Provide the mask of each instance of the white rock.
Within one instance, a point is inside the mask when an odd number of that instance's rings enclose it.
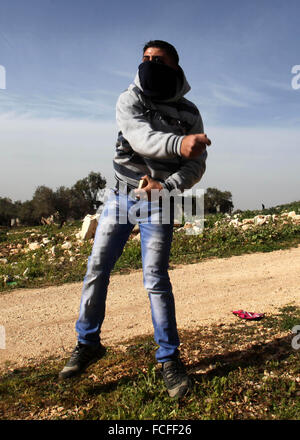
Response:
[[[267,223],[267,220],[265,219],[257,219],[256,223],[255,224],[259,226],[263,225]]]
[[[0,263],[5,264],[9,263],[7,262],[9,261],[5,258],[0,258]]]
[[[72,243],[69,241],[67,241],[63,243],[61,247],[65,250],[73,248],[72,247]]]
[[[43,238],[42,241],[44,244],[48,244],[51,240],[50,240],[47,238]]]
[[[236,218],[232,220],[229,222],[229,225],[232,225],[236,227],[240,226],[242,225],[241,221],[240,223],[238,218]]]
[[[248,218],[243,220],[242,219],[242,224],[245,225],[250,224],[254,224],[254,218]]]
[[[198,226],[193,226],[190,228],[186,228],[185,231],[187,235],[198,235],[202,234],[203,230],[203,229]]]
[[[247,231],[245,230],[251,229],[252,225],[250,224],[243,224],[242,226],[242,230]]]
[[[296,212],[294,211],[292,211],[288,213],[288,217],[291,218],[295,217],[296,216]]]
[[[260,215],[258,215],[254,217],[254,224],[260,226],[266,223],[267,221],[265,217],[266,216]]]
[[[90,215],[89,214],[84,218],[83,222],[82,227],[80,234],[80,238],[83,240],[87,240],[93,238],[97,227],[100,216],[100,214]]]
[[[140,225],[136,224],[133,229],[132,232],[133,233],[139,233],[139,226]]]
[[[203,219],[199,219],[194,221],[194,226],[196,226],[200,228],[203,228],[204,227],[204,223]]]
[[[134,240],[140,241],[140,233],[136,235],[133,237],[133,241]]]
[[[28,246],[30,250],[36,250],[40,248],[40,244],[37,242],[32,242],[34,243],[29,243],[29,246]]]

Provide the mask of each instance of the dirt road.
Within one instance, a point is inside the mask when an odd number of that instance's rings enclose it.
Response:
[[[238,256],[225,259],[213,259],[190,265],[176,266],[170,273],[176,304],[178,329],[187,329],[216,322],[221,323],[228,323],[239,319],[230,312],[239,308],[249,311],[269,313],[290,302],[300,306],[300,246],[287,250]],[[10,361],[15,367],[52,355],[57,356],[66,356],[76,343],[76,335],[74,327],[79,308],[82,283],[73,283],[55,287],[16,290],[8,293],[0,294],[0,325],[5,326],[6,348],[0,350],[0,367],[5,368],[5,361]],[[153,334],[148,296],[142,284],[142,271],[138,270],[126,275],[112,275],[109,288],[107,303],[106,317],[102,330],[102,342],[106,345],[114,345],[136,335]]]

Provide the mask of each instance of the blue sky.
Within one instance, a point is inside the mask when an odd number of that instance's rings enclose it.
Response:
[[[55,189],[61,185],[69,186],[92,171],[100,171],[107,179],[110,186],[113,182],[112,161],[117,130],[115,119],[115,106],[118,96],[132,82],[140,62],[143,44],[150,39],[162,39],[171,42],[178,50],[182,67],[192,88],[186,97],[197,104],[203,118],[206,132],[212,140],[204,178],[197,186],[203,188],[211,186],[232,192],[235,208],[260,208],[262,203],[268,206],[300,199],[299,190],[300,90],[291,88],[292,66],[300,64],[299,51],[299,22],[300,5],[298,1],[196,1],[155,1],[49,0],[2,0],[0,8],[0,64],[6,69],[6,90],[0,89],[0,143],[1,155],[0,196],[7,196],[15,200],[30,199],[36,187],[43,184]]]

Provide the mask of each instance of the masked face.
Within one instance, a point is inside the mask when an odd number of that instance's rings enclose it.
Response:
[[[177,70],[167,65],[151,61],[146,61],[139,65],[139,77],[142,88],[145,95],[158,100],[169,99],[175,96],[177,90],[178,80],[182,80],[182,72],[180,68]]]

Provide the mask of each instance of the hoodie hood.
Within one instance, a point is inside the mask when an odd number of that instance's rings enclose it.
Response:
[[[163,99],[157,100],[161,103],[174,102],[179,100],[180,99],[187,93],[192,89],[186,79],[185,75],[181,67],[179,66],[181,70],[182,76],[182,82],[178,77],[177,84],[177,89],[175,95],[172,97],[167,99]],[[137,86],[143,93],[143,88],[140,81],[139,75],[139,71],[138,70],[134,80],[134,85]],[[155,100],[154,98],[153,101]]]

